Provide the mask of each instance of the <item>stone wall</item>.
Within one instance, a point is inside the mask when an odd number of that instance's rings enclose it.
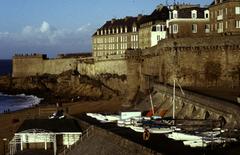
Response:
[[[76,59],[74,58],[54,59],[50,59],[44,58],[41,56],[14,56],[13,59],[13,71],[12,76],[15,77],[23,77],[40,75],[45,74],[59,74],[65,71],[72,69],[76,69]]]
[[[149,77],[156,81],[165,83],[172,84],[174,78],[178,79],[182,86],[205,87],[240,87],[240,36],[232,36],[230,37],[220,37],[216,38],[210,37],[206,37],[195,39],[188,38],[182,39],[171,39],[160,41],[158,45],[154,47],[149,49],[143,50],[141,66],[142,74],[143,77],[142,86],[143,89],[149,85]]]

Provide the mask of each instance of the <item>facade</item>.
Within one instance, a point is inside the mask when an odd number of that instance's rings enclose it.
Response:
[[[139,37],[138,34],[139,26],[139,22],[143,16],[139,15],[138,17],[126,17],[123,19],[113,19],[110,21],[108,21],[99,29],[97,31],[93,36],[92,38],[93,52],[94,57],[97,59],[104,57],[108,58],[109,56],[114,55],[124,55],[126,49],[135,49],[139,48],[139,44],[138,41]]]
[[[240,0],[216,0],[210,5],[209,9],[210,13],[210,20],[211,34],[224,34],[228,35],[235,34],[239,34],[240,32]]]
[[[167,21],[168,31],[169,32],[168,37],[171,38],[190,37],[199,37],[208,35],[210,33],[209,16],[209,10],[206,8],[201,8],[200,6],[196,6],[188,5],[180,7],[176,5],[172,7],[172,8],[169,12],[169,20]]]
[[[152,12],[152,14],[144,18],[141,22],[140,28],[139,31],[139,48],[143,49],[151,47],[157,45],[158,41],[166,38],[167,33],[166,22],[166,21],[169,17],[168,11],[169,13],[168,7],[160,5]]]

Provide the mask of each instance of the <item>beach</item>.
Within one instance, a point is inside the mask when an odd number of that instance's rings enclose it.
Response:
[[[25,119],[43,118],[47,118],[53,111],[57,109],[58,108],[54,105],[50,105],[46,106],[40,104],[39,107],[25,109],[18,111],[6,114],[1,114],[0,117],[1,126],[0,127],[0,154],[3,154],[4,148],[4,142],[7,150],[9,141],[12,139],[14,134]],[[86,112],[118,112],[122,107],[121,108],[122,103],[119,99],[115,98],[117,99],[106,100],[96,101],[83,101],[71,103],[63,103],[61,108],[66,109],[68,110],[68,114],[73,115],[74,115]],[[3,141],[3,138],[7,138],[6,142]]]

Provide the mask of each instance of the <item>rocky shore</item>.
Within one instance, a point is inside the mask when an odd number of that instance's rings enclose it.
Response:
[[[47,74],[39,76],[24,77],[18,78],[13,78],[9,76],[0,76],[0,92],[8,94],[21,94],[23,93],[29,95],[34,95],[44,99],[40,104],[54,104],[57,102],[61,102],[63,103],[68,102],[85,101],[108,100],[112,98],[117,96],[121,96],[120,90],[110,87],[98,79],[93,79],[87,76],[80,75],[78,72],[67,71],[59,75],[53,75]],[[103,77],[109,80],[109,76],[104,75]]]

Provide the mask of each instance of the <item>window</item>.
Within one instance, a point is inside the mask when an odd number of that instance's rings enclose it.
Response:
[[[235,14],[240,14],[240,7],[235,7]]]
[[[174,34],[178,33],[178,26],[179,25],[175,24],[173,26],[173,33],[176,33]]]
[[[116,33],[119,33],[119,31],[117,27],[116,29]]]
[[[209,33],[210,31],[210,24],[206,24],[205,27],[205,33]]]
[[[157,25],[156,27],[156,31],[160,31],[161,30],[160,27],[161,29],[160,25]]]
[[[127,33],[127,27],[125,27],[125,33]]]
[[[191,13],[192,18],[195,19],[197,18],[197,11],[196,10],[192,10]]]
[[[178,14],[177,10],[174,10],[173,13],[173,19],[178,18]]]
[[[228,12],[227,8],[225,8],[225,9],[225,13],[227,16]]]
[[[205,18],[209,18],[209,10],[205,10],[204,12],[204,16]]]
[[[225,29],[228,29],[228,22],[226,20],[225,25]]]
[[[133,32],[136,32],[137,31],[137,27],[134,26],[132,29]]]
[[[236,23],[236,28],[240,28],[240,20],[237,20]]]
[[[160,35],[157,35],[157,41],[161,40],[161,39]]]
[[[193,24],[192,27],[192,33],[197,33],[197,24]]]

